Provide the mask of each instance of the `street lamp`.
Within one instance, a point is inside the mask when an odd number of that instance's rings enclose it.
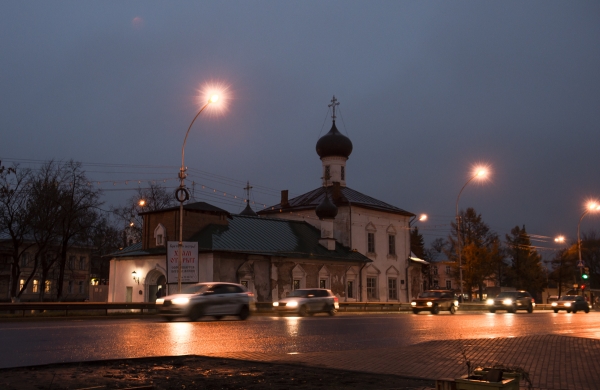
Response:
[[[186,168],[184,164],[184,153],[186,141],[190,131],[195,121],[198,117],[210,104],[215,103],[219,100],[219,95],[213,94],[201,108],[191,122],[186,133],[182,147],[181,166],[179,174],[180,181],[180,185],[175,192],[175,197],[180,204],[179,227],[178,258],[178,292],[181,293],[182,274],[182,270],[183,228],[183,205],[185,201],[189,200],[189,193],[185,186],[184,180],[186,176]]]
[[[475,179],[484,180],[488,175],[488,171],[487,167],[479,166],[481,167],[475,167],[473,176],[466,182],[460,191],[457,198],[456,205],[457,234],[458,257],[459,259],[459,280],[460,286],[461,298],[462,300],[464,292],[463,289],[462,261],[461,242],[460,226],[459,207],[459,200],[462,192],[469,183]]]
[[[595,201],[589,201],[584,212],[581,216],[578,223],[577,231],[578,253],[578,260],[579,258],[578,266],[580,269],[580,277],[584,276],[583,275],[583,265],[581,251],[580,227],[581,222],[585,215],[591,212],[595,212],[600,211],[600,204]]]

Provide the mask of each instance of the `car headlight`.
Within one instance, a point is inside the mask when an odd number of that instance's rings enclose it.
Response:
[[[513,300],[509,298],[504,300],[503,299],[503,304],[506,305],[511,305],[513,304]]]
[[[493,305],[494,303],[494,299],[487,299],[486,304],[489,305]]]
[[[557,303],[556,302],[552,302],[551,305],[553,307],[557,306]]]
[[[289,302],[285,305],[288,307],[296,307],[298,306],[298,302],[296,301],[293,301]]]
[[[431,302],[427,302],[427,306],[431,306],[434,304]]]
[[[273,302],[273,306],[276,307],[280,306],[279,305],[279,302]]]
[[[569,302],[567,302],[563,305],[566,307],[570,307],[571,305],[571,303]]]
[[[155,303],[158,304],[162,304],[164,303],[164,299],[163,298],[160,298],[156,299]]]
[[[414,301],[412,301],[411,304],[411,306],[415,306],[418,304]]]
[[[459,305],[459,301],[457,300],[454,301],[454,306],[458,307]]]
[[[172,303],[176,305],[185,305],[189,303],[189,298],[176,298],[172,300]]]

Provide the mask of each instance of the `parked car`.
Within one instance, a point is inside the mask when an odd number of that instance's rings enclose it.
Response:
[[[452,290],[426,290],[419,294],[419,296],[411,302],[412,312],[417,315],[421,311],[428,311],[432,314],[438,314],[442,310],[446,310],[453,314],[455,313],[459,305],[458,300]]]
[[[229,315],[236,316],[243,321],[248,318],[252,311],[256,311],[256,306],[254,294],[241,285],[233,283],[213,282],[199,283],[185,287],[180,294],[174,294],[156,299],[156,305],[158,314],[168,320],[172,320],[179,317],[187,317],[192,321],[196,321],[204,316],[212,316],[218,320]]]
[[[556,314],[560,310],[566,310],[567,313],[575,313],[580,310],[586,312],[584,313],[589,313],[590,307],[588,303],[583,296],[573,295],[566,295],[561,297],[550,305]]]
[[[510,313],[514,313],[518,310],[525,310],[529,313],[532,313],[535,306],[535,301],[531,295],[526,291],[508,291],[506,292],[502,292],[492,299],[488,299],[486,302],[489,312],[494,313],[498,310],[505,310]]]
[[[317,313],[326,313],[333,317],[339,309],[339,300],[329,289],[296,289],[290,293],[287,297],[273,303],[274,310],[281,315],[288,313],[298,314],[300,316],[311,315]]]

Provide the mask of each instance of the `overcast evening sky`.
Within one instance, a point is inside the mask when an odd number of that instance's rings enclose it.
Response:
[[[353,141],[354,149],[347,164],[347,184],[351,188],[414,213],[428,213],[429,221],[419,224],[427,240],[447,236],[460,191],[476,163],[490,164],[491,176],[486,184],[469,183],[460,196],[460,208],[473,207],[502,238],[515,225],[525,225],[530,234],[550,237],[535,244],[545,248],[556,248],[551,238],[561,233],[573,242],[586,199],[600,197],[600,1],[156,1],[0,1],[0,158],[5,166],[14,162],[33,167],[48,159],[81,161],[90,179],[105,192],[106,207],[123,203],[137,186],[155,180],[176,188],[184,135],[199,107],[198,91],[211,81],[228,87],[226,112],[204,112],[193,126],[185,147],[185,165],[189,167],[188,187],[194,182],[196,198],[237,213],[243,209],[245,181],[250,180],[254,210],[278,203],[280,191],[287,188],[294,197],[320,186],[321,163],[315,151],[316,141],[329,130],[328,105],[333,95],[340,101],[337,127]],[[600,230],[600,214],[585,216],[581,231]]]

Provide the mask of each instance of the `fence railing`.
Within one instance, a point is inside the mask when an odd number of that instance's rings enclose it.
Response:
[[[0,303],[0,314],[7,314],[24,316],[37,316],[43,313],[68,316],[85,312],[87,315],[96,313],[106,315],[115,312],[124,312],[146,314],[151,314],[155,313],[156,307],[154,303],[128,302],[119,303],[95,302],[25,302],[21,303]],[[344,302],[339,304],[340,306],[339,312],[389,312],[410,311],[412,306],[408,303],[368,302]],[[459,311],[487,311],[485,303],[474,303],[469,302],[460,304]],[[266,313],[274,310],[271,302],[261,302],[257,304],[257,311]],[[551,310],[550,304],[537,304],[534,310]]]

